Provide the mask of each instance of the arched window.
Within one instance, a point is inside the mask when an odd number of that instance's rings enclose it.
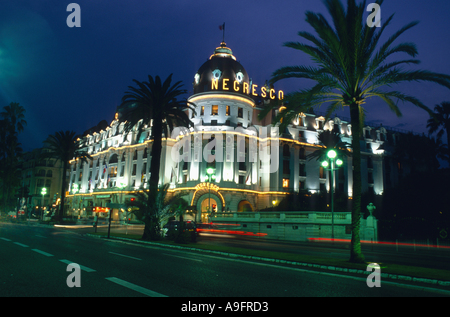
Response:
[[[112,154],[109,159],[109,164],[114,163],[118,163],[118,155],[116,154]]]
[[[299,154],[299,159],[306,159],[305,150],[305,149],[303,146],[301,149],[300,147]]]

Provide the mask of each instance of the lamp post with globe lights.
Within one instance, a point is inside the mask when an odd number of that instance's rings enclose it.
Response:
[[[342,159],[338,158],[337,157],[337,152],[332,149],[328,151],[327,152],[326,156],[328,160],[322,161],[322,165],[326,170],[330,171],[331,189],[331,204],[332,226],[332,233],[331,237],[333,241],[334,239],[334,192],[335,188],[334,179],[334,171],[339,169],[339,168],[343,163]],[[330,168],[326,167],[330,166]]]

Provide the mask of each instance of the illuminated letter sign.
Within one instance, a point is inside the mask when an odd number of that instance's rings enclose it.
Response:
[[[264,86],[260,88],[261,94],[260,94],[262,98],[267,98],[274,99],[278,96],[279,101],[284,99],[284,93],[281,89],[277,92],[274,88],[268,89]],[[242,93],[254,96],[258,96],[258,85],[252,84],[250,88],[250,84],[246,82],[242,82]],[[225,91],[229,91],[230,89],[229,83],[230,79],[224,78],[222,81],[221,90]],[[211,79],[211,90],[219,90],[219,79]],[[233,82],[233,92],[240,92],[240,85],[239,81],[235,80]]]
[[[261,87],[261,97],[266,98],[267,96],[266,91],[266,87],[262,86],[264,87]]]
[[[272,95],[276,92],[275,91],[274,89],[270,89],[270,99],[275,99],[275,95]]]
[[[233,87],[235,92],[238,92],[239,90],[239,82],[238,81],[234,81]]]
[[[247,93],[248,95],[249,91],[249,84],[245,82],[243,84],[243,93]]]
[[[229,80],[230,79],[225,79],[224,77],[223,81],[223,85],[222,86],[223,90],[229,90],[229,87],[228,89],[227,84]]]
[[[211,89],[213,90],[217,90],[218,88],[218,79],[213,79],[211,83]]]
[[[256,90],[257,86],[258,85],[253,84],[252,87],[252,94],[253,96],[257,96]]]

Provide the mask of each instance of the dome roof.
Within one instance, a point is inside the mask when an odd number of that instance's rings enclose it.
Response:
[[[222,42],[214,51],[214,52],[210,57],[199,69],[194,78],[194,94],[213,91],[226,91],[245,95],[243,92],[243,83],[245,82],[249,85],[249,78],[247,73],[243,66],[238,62],[233,54],[231,49],[226,46],[226,43]],[[212,88],[212,80],[218,80],[217,88]],[[233,89],[234,85],[234,81],[237,81],[236,87],[238,87],[237,92]],[[225,82],[225,90],[223,79],[228,79],[228,82]]]

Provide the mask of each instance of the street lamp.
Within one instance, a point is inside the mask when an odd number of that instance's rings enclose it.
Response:
[[[207,168],[206,172],[207,172],[208,177],[209,189],[209,201],[208,212],[212,213],[211,212],[210,190],[211,186],[210,186],[213,179],[215,179],[214,169],[212,168]]]
[[[335,187],[334,182],[334,171],[338,169],[343,163],[343,161],[339,158],[337,158],[337,152],[333,149],[328,151],[326,155],[330,162],[326,161],[326,160],[322,162],[322,166],[327,170],[331,172],[330,174],[331,186],[331,203],[332,223],[332,240],[334,240],[334,191]],[[331,168],[326,168],[331,164]]]
[[[123,190],[126,186],[126,184],[122,182],[120,182],[118,186],[118,187],[121,192],[120,196],[119,207],[121,211],[123,210],[122,205],[123,201],[122,198],[123,194]],[[127,226],[128,216],[128,212],[126,212],[125,222],[126,230],[126,235],[127,233]]]
[[[41,191],[42,199],[42,205],[41,203],[42,209],[42,220],[43,222],[44,209],[43,204],[44,206],[44,197],[47,193],[47,190],[44,186]]]
[[[73,203],[75,203],[76,199],[75,201],[75,196],[79,189],[78,184],[77,185],[76,183],[72,185],[72,191],[74,195]],[[80,211],[78,210],[79,215],[78,215],[80,218]],[[73,211],[72,212],[73,214]]]

